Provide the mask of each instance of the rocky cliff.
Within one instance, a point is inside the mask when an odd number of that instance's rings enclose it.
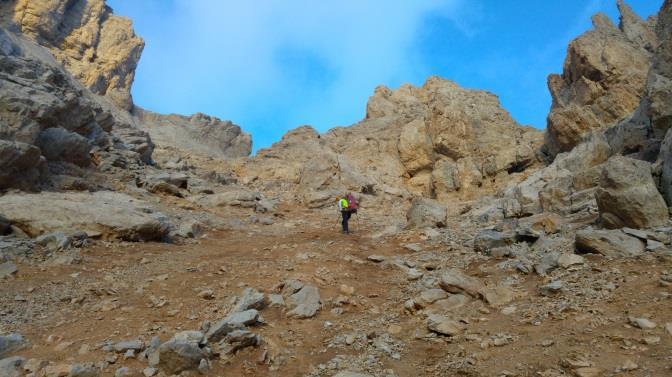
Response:
[[[144,41],[135,35],[130,20],[113,15],[112,10],[106,5],[104,0],[84,0],[62,1],[40,0],[13,0],[3,5],[4,13],[13,15],[5,18],[5,24],[13,23],[23,35],[48,48],[56,59],[60,63],[91,91],[97,94],[106,96],[123,109],[130,110],[133,104],[130,92],[134,77],[136,67],[144,47]]]
[[[621,13],[620,23],[617,28],[605,14],[598,14],[593,17],[594,29],[582,35],[570,43],[562,75],[549,75],[548,84],[553,100],[551,111],[549,115],[545,137],[545,150],[552,158],[560,152],[567,152],[580,143],[587,134],[594,130],[602,130],[630,115],[638,106],[645,91],[647,76],[658,38],[654,31],[655,22],[653,18],[645,21],[635,14],[628,5],[618,0],[618,7]]]
[[[568,150],[558,154],[551,165],[534,173],[525,181],[504,191],[498,207],[508,217],[527,216],[545,211],[567,214],[582,214],[586,218],[598,213],[602,225],[612,227],[647,227],[664,224],[668,218],[660,193],[664,194],[670,204],[670,130],[669,112],[672,95],[672,70],[670,66],[670,10],[672,3],[666,0],[657,17],[645,22],[638,17],[622,2],[618,3],[621,14],[621,28],[615,28],[604,16],[594,16],[595,29],[571,43],[563,77],[551,76],[550,82],[557,80],[562,83],[564,93],[569,95],[567,106],[559,106],[558,93],[551,84],[555,105],[550,114],[545,146],[548,151]],[[591,86],[599,88],[588,97],[582,97],[582,90]],[[597,121],[593,123],[578,121],[587,117]],[[558,124],[557,119],[573,120]]]
[[[366,119],[352,126],[335,128],[321,135],[308,126],[287,133],[281,141],[268,149],[259,151],[256,157],[239,163],[235,170],[244,182],[249,182],[258,188],[279,191],[293,191],[308,195],[308,202],[318,192],[349,189],[354,191],[389,193],[402,196],[417,195],[442,198],[451,195],[472,197],[502,184],[537,161],[536,152],[541,144],[542,134],[537,130],[519,125],[501,106],[497,97],[489,92],[465,89],[452,82],[433,76],[420,87],[405,85],[395,91],[380,86],[368,101]]]

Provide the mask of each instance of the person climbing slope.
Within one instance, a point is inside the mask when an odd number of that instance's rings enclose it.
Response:
[[[349,234],[349,227],[348,222],[353,213],[356,213],[358,208],[358,204],[356,199],[352,193],[346,193],[345,197],[338,199],[338,207],[341,213],[342,217],[342,233]]]

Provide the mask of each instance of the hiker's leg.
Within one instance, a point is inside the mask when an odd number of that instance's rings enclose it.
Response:
[[[346,215],[347,217],[347,212],[345,211],[341,211],[342,219],[342,232],[346,232],[347,230],[347,220]]]

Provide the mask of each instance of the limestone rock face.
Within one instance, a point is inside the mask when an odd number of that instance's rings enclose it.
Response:
[[[64,1],[42,0],[13,0],[13,20],[19,27],[22,33],[49,49],[60,63],[89,89],[94,93],[106,96],[123,109],[130,110],[132,106],[130,90],[134,78],[135,70],[144,46],[143,40],[135,35],[130,20],[112,14],[112,9],[107,6],[104,0],[84,0]]]
[[[594,29],[582,35],[570,43],[562,75],[551,75],[547,81],[553,100],[552,108],[548,118],[547,131],[545,137],[545,149],[551,156],[568,151],[581,142],[584,136],[592,130],[604,129],[631,114],[638,106],[645,91],[648,73],[653,51],[658,42],[651,24],[641,19],[623,2],[619,0],[618,4],[621,15],[620,25],[616,27],[605,14],[598,14],[592,18]]]
[[[218,118],[199,113],[189,117],[178,115],[163,115],[150,112],[134,106],[133,114],[138,120],[139,127],[148,132],[153,142],[163,148],[170,147],[190,153],[208,157],[225,158],[246,157],[251,153],[252,143],[251,136],[243,132],[240,127],[229,121],[223,121]]]
[[[452,82],[431,76],[421,88],[405,85],[395,91],[379,86],[368,102],[366,119],[350,127],[337,127],[322,135],[306,126],[291,131],[270,148],[258,152],[257,156],[233,167],[243,182],[253,183],[258,190],[271,189],[309,193],[322,191],[337,190],[392,192],[400,189],[420,196],[444,198],[456,192],[460,195],[475,195],[480,188],[508,181],[511,175],[537,162],[536,151],[541,144],[541,133],[531,128],[519,126],[500,105],[497,97],[488,92],[464,89]]]
[[[662,196],[658,191],[651,175],[651,168],[649,163],[620,156],[613,156],[604,166],[601,174],[600,185],[596,193],[597,204],[600,211],[601,219],[604,225],[610,228],[620,228],[624,226],[635,228],[646,228],[664,225],[668,219],[668,211]]]

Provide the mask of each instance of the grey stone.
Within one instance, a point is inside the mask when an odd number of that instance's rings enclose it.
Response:
[[[192,370],[196,370],[200,364],[200,360],[207,357],[207,354],[201,349],[197,343],[188,342],[172,339],[167,342],[162,344],[159,348],[159,361],[157,366],[166,373],[171,374],[178,374],[184,371]]]
[[[52,251],[60,251],[68,249],[71,245],[72,241],[71,238],[66,235],[62,232],[55,232],[53,233],[46,234],[37,238],[35,242],[40,245]]]
[[[241,312],[246,311],[251,309],[262,310],[266,305],[264,294],[254,289],[250,288],[245,288],[242,294],[233,310],[235,312]]]
[[[168,234],[169,226],[164,215],[153,210],[149,204],[121,193],[106,191],[98,191],[93,193],[55,192],[44,192],[37,194],[13,193],[0,196],[0,205],[4,216],[16,224],[20,224],[21,229],[31,236],[35,237],[41,234],[53,232],[68,232],[76,229],[88,232],[96,232],[104,235],[131,241],[163,240]]]
[[[554,295],[564,290],[565,286],[564,282],[559,280],[557,280],[542,286],[539,289],[540,294],[544,296],[549,296]]]
[[[0,377],[19,377],[23,376],[22,366],[25,364],[26,360],[21,357],[8,357],[10,358],[0,359]]]
[[[142,370],[144,371],[142,372],[145,377],[152,377],[158,373],[158,369],[152,367],[148,367]]]
[[[434,200],[422,198],[415,198],[412,203],[411,206],[406,215],[407,219],[407,228],[412,229],[412,228],[441,227],[445,227],[447,220],[447,208],[442,204]]]
[[[427,321],[427,328],[432,331],[443,335],[452,336],[458,335],[465,330],[465,326],[459,322],[450,319],[444,316],[440,315],[433,314],[428,316]]]
[[[205,335],[208,343],[217,342],[224,338],[229,333],[235,330],[244,328],[245,326],[254,325],[259,321],[259,313],[256,309],[251,309],[243,312],[236,312],[213,324]]]
[[[12,353],[23,349],[27,347],[28,343],[23,336],[19,334],[14,333],[6,335],[0,335],[0,358],[5,357]]]
[[[582,230],[576,233],[575,244],[577,251],[583,253],[592,253],[615,257],[631,257],[639,255],[643,253],[645,248],[644,243],[637,238],[629,236],[618,230],[595,230],[589,229],[587,230]]]
[[[279,308],[285,307],[285,302],[283,296],[279,294],[269,294],[268,297],[269,303],[269,307],[273,308],[274,307],[281,307]]]
[[[504,247],[512,244],[516,242],[516,234],[513,232],[501,232],[493,230],[484,230],[479,232],[474,239],[474,249],[478,252],[489,252],[491,249]]]
[[[629,320],[630,324],[638,328],[647,330],[649,329],[653,329],[657,327],[656,323],[646,318],[641,318],[629,317]]]
[[[96,377],[100,376],[101,372],[100,368],[99,368],[92,363],[86,363],[84,364],[76,364],[72,365],[69,376],[67,377]]]
[[[232,354],[236,352],[241,349],[252,346],[256,346],[261,343],[261,338],[257,335],[253,333],[248,330],[240,329],[242,330],[236,330],[229,333],[220,341],[219,347],[222,354]]]
[[[657,189],[651,174],[651,167],[649,163],[620,156],[613,156],[604,166],[600,180],[600,186],[595,194],[602,222],[607,228],[620,228],[625,226],[633,228],[648,228],[667,224],[668,218],[668,211],[665,201]]]
[[[16,274],[18,271],[18,267],[12,262],[7,262],[0,264],[0,279],[6,278]]]
[[[203,227],[201,223],[196,220],[191,219],[187,220],[181,222],[177,229],[174,233],[177,236],[184,238],[194,238],[202,233]]]
[[[129,350],[131,350],[139,352],[143,350],[144,348],[144,344],[142,341],[138,340],[130,340],[126,341],[122,341],[115,344],[114,345],[113,347],[116,353],[123,353]]]
[[[440,287],[450,293],[465,293],[476,298],[481,298],[485,289],[485,285],[478,279],[467,275],[457,269],[449,268],[441,275],[441,279],[439,283]]]
[[[548,273],[553,270],[559,266],[558,260],[560,255],[555,252],[551,252],[545,254],[541,259],[539,263],[534,266],[534,268],[538,275],[544,276]]]
[[[306,285],[300,290],[289,297],[287,301],[288,306],[291,310],[287,311],[287,316],[302,319],[314,317],[321,308],[319,290],[317,287]]]
[[[132,374],[131,369],[127,367],[120,367],[122,368],[118,368],[115,372],[114,377],[130,377]]]

